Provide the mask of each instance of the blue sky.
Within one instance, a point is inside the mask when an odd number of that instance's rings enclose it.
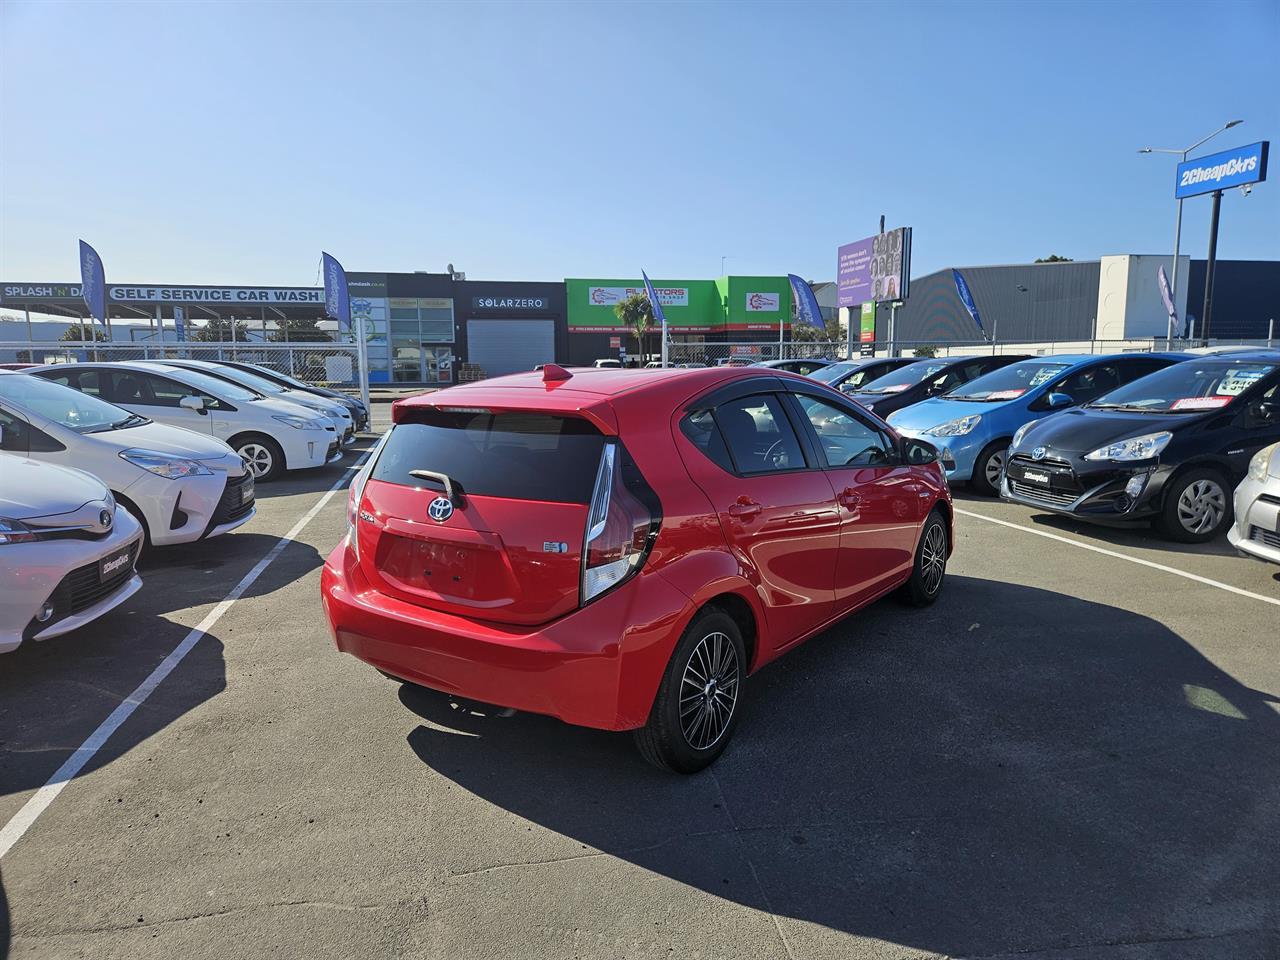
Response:
[[[1280,136],[1280,3],[760,4],[122,4],[5,0],[0,15],[0,279],[74,280],[76,238],[95,243],[115,281],[312,284],[321,247],[353,269],[441,271],[450,261],[476,279],[556,279],[567,276],[696,278],[730,272],[834,277],[837,245],[873,233],[879,220],[914,227],[915,275],[945,266],[1027,261],[1053,252],[1079,259],[1120,252],[1167,252],[1173,244],[1173,158],[1137,154],[1141,145],[1185,146],[1230,118],[1247,121],[1213,143],[1219,148]],[[1270,183],[1224,197],[1220,257],[1280,260],[1280,162],[1276,157]],[[1186,203],[1183,252],[1202,257],[1207,245],[1209,198]]]

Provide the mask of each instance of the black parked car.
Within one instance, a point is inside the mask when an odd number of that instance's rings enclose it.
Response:
[[[847,391],[854,390],[898,368],[917,362],[917,357],[868,357],[831,363],[807,375],[811,378],[820,381],[831,387]]]
[[[238,361],[216,360],[213,362],[257,375],[286,388],[306,392],[314,395],[336,400],[343,404],[350,412],[357,431],[364,431],[369,429],[369,412],[362,402],[341,391],[312,385],[263,365]]]
[[[831,360],[819,358],[806,358],[802,359],[792,359],[761,361],[757,362],[753,365],[785,370],[805,376],[811,376],[814,372],[831,364]]]
[[[1245,476],[1250,458],[1261,448],[1280,440],[1280,351],[1259,351],[1198,357],[1183,361],[1116,389],[1083,406],[1053,414],[1021,428],[1012,440],[1000,492],[1005,499],[1112,526],[1151,520],[1166,537],[1185,542],[1207,542],[1230,524],[1233,489]]]
[[[857,402],[884,418],[893,412],[931,397],[941,395],[980,376],[1017,361],[1029,359],[1029,355],[1002,355],[998,356],[977,356],[919,360],[896,369],[853,390],[844,385],[839,388]]]

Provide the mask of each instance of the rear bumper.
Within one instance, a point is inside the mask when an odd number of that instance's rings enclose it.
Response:
[[[644,574],[586,606],[538,628],[494,623],[450,615],[388,597],[372,589],[344,539],[327,559],[322,575],[322,600],[338,649],[393,675],[442,692],[495,705],[553,716],[572,724],[609,730],[633,729],[646,723],[661,676],[676,642],[692,614],[691,601],[660,576]]]

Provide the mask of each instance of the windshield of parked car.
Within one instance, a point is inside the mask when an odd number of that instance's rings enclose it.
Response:
[[[961,385],[943,396],[949,399],[991,402],[1015,399],[1025,393],[1050,381],[1069,368],[1070,364],[1062,362],[1049,362],[1037,360],[1029,360],[1013,364],[999,369]]]
[[[828,383],[834,382],[852,371],[856,370],[861,364],[854,362],[842,362],[827,365],[813,371],[808,375],[813,379]]]
[[[917,363],[908,364],[893,371],[860,387],[858,392],[872,394],[887,394],[901,392],[920,383],[945,369],[949,365],[941,361],[921,361]]]
[[[149,421],[122,408],[64,385],[51,382],[40,377],[26,374],[0,375],[0,397],[82,434],[106,431],[141,424]]]
[[[1178,363],[1111,391],[1086,406],[1093,408],[1159,413],[1193,413],[1227,406],[1259,380],[1276,369],[1276,364],[1261,362],[1206,362],[1193,360]]]
[[[220,367],[216,370],[210,370],[209,375],[219,378],[225,378],[256,392],[268,395],[278,395],[284,393],[288,389],[263,377],[232,367]]]
[[[166,368],[166,375],[188,386],[194,387],[215,397],[234,402],[250,402],[260,399],[259,394],[227,381],[189,368],[175,368]]]

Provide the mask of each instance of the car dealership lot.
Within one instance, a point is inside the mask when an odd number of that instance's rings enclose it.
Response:
[[[345,496],[333,495],[1,859],[0,932],[10,925],[13,957],[878,957],[1264,957],[1279,953],[1280,665],[1275,650],[1280,568],[1236,557],[1221,538],[1205,546],[1176,546],[1138,532],[1098,529],[997,501],[958,496],[957,544],[942,599],[924,612],[875,605],[757,674],[736,740],[716,766],[689,779],[660,773],[640,760],[629,739],[524,714],[505,717],[454,707],[443,696],[396,685],[333,647],[318,604],[319,565],[345,531]],[[258,517],[239,533],[208,543],[155,550],[141,562],[146,589],[87,631],[21,648],[0,663],[0,829],[72,753],[333,485],[350,476],[345,462],[259,488]]]

